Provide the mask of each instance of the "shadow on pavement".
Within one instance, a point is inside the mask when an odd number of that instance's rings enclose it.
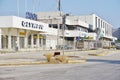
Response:
[[[87,62],[103,62],[113,64],[120,64],[120,60],[106,60],[94,59],[87,59]]]

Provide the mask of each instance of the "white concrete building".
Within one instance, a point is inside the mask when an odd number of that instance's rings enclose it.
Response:
[[[0,16],[0,50],[15,50],[17,48],[20,50],[40,50],[47,49],[51,46],[55,49],[56,47],[57,41],[58,40],[54,39],[57,34],[57,30],[55,29],[50,28],[49,29],[48,24],[41,22],[31,20],[27,19],[14,16]],[[53,36],[55,37],[50,39],[47,35],[48,35],[48,34]]]
[[[105,41],[105,44],[109,44],[110,45],[113,40],[113,43],[116,38],[114,36],[113,38],[112,31],[113,26],[109,23],[100,17],[95,14],[90,14],[92,15],[87,15],[79,16],[79,19],[89,24],[89,28],[91,32],[96,32],[97,29],[99,29],[99,32],[97,33],[99,41],[101,39],[104,43]],[[102,45],[104,46],[104,44]]]
[[[38,19],[38,21],[30,20],[31,19],[22,18],[14,16],[0,16],[0,50],[15,50],[17,47],[19,51],[20,50],[29,50],[43,50],[56,49],[61,46],[67,46],[67,48],[74,49],[76,49],[76,43],[83,39],[84,37],[84,40],[93,41],[95,41],[97,37],[97,35],[95,32],[96,28],[99,28],[100,30],[100,37],[106,38],[111,40],[113,38],[112,35],[112,26],[108,23],[99,17],[94,14],[93,15],[85,16],[79,16],[67,15],[66,18],[65,29],[63,32],[62,17],[63,13],[57,12],[39,12],[37,13]],[[85,42],[85,44],[87,47],[90,43],[87,44]],[[93,32],[89,32],[90,29]],[[64,34],[64,39],[63,37]]]
[[[72,39],[74,42],[76,37],[80,36],[81,37],[92,37],[94,41],[95,40],[97,39],[99,40],[104,41],[104,43],[109,45],[110,47],[111,42],[114,41],[115,37],[112,36],[112,28],[113,26],[109,23],[100,17],[95,14],[87,15],[79,16],[75,16],[67,14],[69,15],[66,17],[66,21],[65,36],[67,40],[66,41],[70,40],[70,38],[74,38],[75,39]],[[59,30],[61,30],[62,18],[61,16],[65,14],[61,12],[39,12],[37,13],[38,17],[38,21],[41,21],[47,23],[51,25],[50,27],[55,28]],[[104,44],[103,45],[104,47]]]
[[[113,26],[109,23],[100,17],[95,14],[90,14],[92,15],[87,15],[79,16],[79,19],[89,24],[89,28],[92,29],[90,30],[94,32],[98,27],[100,30],[100,37],[104,37],[107,38],[112,39],[112,28]]]
[[[87,37],[93,37],[90,39],[95,40],[96,40],[96,33],[88,33],[89,25],[90,24],[86,23],[85,22],[80,20],[79,17],[74,16],[67,14],[66,19],[65,27],[65,31],[64,35],[65,37],[64,41],[65,39],[64,43],[65,41],[64,45],[66,45],[71,46],[75,48],[75,47],[77,40],[78,37],[82,38]],[[63,38],[62,39],[63,34],[62,29],[63,25],[62,27],[62,16],[65,14],[61,12],[38,12],[36,13],[38,16],[38,21],[39,21],[49,24],[50,29],[51,28],[54,28],[58,30],[58,35],[57,33],[58,37],[58,44],[56,45],[62,45],[61,41]]]

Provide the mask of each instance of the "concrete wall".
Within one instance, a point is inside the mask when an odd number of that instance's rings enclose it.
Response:
[[[57,36],[47,35],[46,38],[46,49],[56,49],[57,41]]]
[[[0,28],[18,28],[30,30],[40,31],[44,31],[44,32],[48,31],[49,27],[48,29],[48,24],[40,22],[27,19],[14,16],[3,16],[1,17],[0,18]],[[22,21],[27,22],[29,22],[35,24],[43,26],[42,27],[42,29],[39,29],[39,27],[35,28],[36,27],[22,26]],[[26,25],[26,24],[25,23],[25,25]]]
[[[13,23],[12,16],[0,16],[0,28],[12,27],[13,25]]]
[[[103,19],[95,14],[90,14],[92,15],[87,15],[79,16],[80,19],[93,26],[92,27],[91,29],[93,30],[97,30],[95,29],[98,28],[100,29],[100,36],[103,37],[112,37],[112,25],[107,22]],[[97,20],[96,21],[96,19],[97,19]],[[97,24],[96,25],[96,23],[97,23]]]
[[[3,29],[2,30],[1,36],[2,35],[7,35],[11,34],[13,36],[17,36],[17,29],[14,29],[10,28],[12,29],[5,28]]]
[[[89,26],[90,29],[94,30],[95,28],[94,24],[94,20],[93,16],[89,15],[84,15],[86,16],[79,16],[79,18],[81,21],[85,21],[84,22],[89,24],[93,26],[91,27]]]
[[[48,20],[48,18],[61,17],[59,16],[64,14],[61,12],[38,12],[36,13],[38,17],[39,20],[40,18],[43,19],[47,18]]]

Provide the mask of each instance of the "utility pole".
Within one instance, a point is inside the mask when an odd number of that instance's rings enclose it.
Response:
[[[62,44],[63,48],[63,52],[62,50],[64,56],[64,47],[65,49],[64,42],[64,38],[65,28],[66,18],[66,14],[62,16],[62,31],[63,35],[62,33],[63,39],[63,46]]]
[[[57,0],[58,4],[57,2],[58,5],[57,9],[60,14],[59,17],[61,17],[61,0]],[[57,46],[59,46],[59,33],[60,27],[60,23],[58,23],[57,34]]]
[[[58,0],[58,11],[61,11],[61,0]]]

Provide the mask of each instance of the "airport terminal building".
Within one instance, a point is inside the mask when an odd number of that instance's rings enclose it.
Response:
[[[85,46],[81,48],[85,48],[92,47],[88,49],[92,49],[94,45],[93,42],[94,41],[97,39],[97,34],[94,32],[90,32],[91,23],[89,23],[85,21],[79,17],[73,16],[70,15],[66,16],[65,27],[63,31],[62,19],[63,20],[61,15],[65,15],[63,13],[57,12],[43,12],[45,13],[38,12],[37,14],[38,18],[37,21],[28,19],[15,16],[0,16],[0,50],[17,50],[22,51],[39,50],[43,50],[58,49],[62,48],[63,45],[66,46],[66,49],[78,49],[79,45],[78,43],[82,41],[82,40],[87,41],[87,43],[85,42],[84,44]],[[99,27],[103,30],[102,32],[110,36],[110,39],[112,39],[111,30],[111,28],[104,29],[104,27]],[[109,31],[111,31],[108,33],[107,34],[107,29],[110,29]],[[100,23],[102,24],[97,24],[102,26],[104,24]],[[64,38],[63,36],[64,34]],[[94,25],[93,26],[94,28]]]
[[[115,41],[116,39],[117,41],[117,38],[112,36],[112,30],[113,26],[109,23],[97,15],[96,14],[84,15],[80,15],[76,16],[76,15],[67,14],[66,16],[65,31],[65,36],[67,43],[70,40],[77,39],[76,41],[74,40],[76,44],[78,41],[79,43],[78,39],[77,38],[83,39],[84,41],[88,42],[88,43],[83,44],[88,46],[87,47],[89,49],[92,49],[88,47],[93,46],[92,42],[96,42],[96,40],[98,44],[96,45],[100,45],[98,46],[102,48],[105,47],[112,47],[111,43]],[[41,21],[52,25],[51,29],[52,28],[53,28],[60,27],[56,25],[58,24],[61,24],[60,19],[61,15],[64,15],[64,13],[60,12],[37,12],[38,17],[38,21]],[[84,46],[85,49],[86,46]],[[75,46],[74,43],[73,45]]]
[[[63,32],[63,31],[60,27],[62,27],[62,18],[60,18],[60,22],[59,28],[50,28],[54,26],[49,25],[51,24],[40,22],[42,21],[36,21],[24,18],[22,18],[14,16],[1,16],[0,19],[0,50],[15,50],[16,48],[21,51],[32,50],[42,50],[57,49],[57,45],[61,45],[62,46],[64,40],[64,45],[68,45],[68,44],[73,48],[74,48],[76,41],[76,37],[81,36],[87,35],[88,34],[87,27],[88,29],[88,24],[83,22],[82,21],[80,25],[84,26],[83,27],[83,30],[86,30],[81,32],[81,31],[76,30],[66,30]],[[69,25],[73,25],[75,24],[69,21],[71,20],[67,20],[67,24]],[[64,33],[65,38],[63,40],[63,33]]]
[[[48,34],[54,36],[56,36],[57,32],[56,30],[48,28],[48,24],[32,20],[24,18],[22,18],[14,16],[0,16],[0,50],[13,50],[17,48],[20,50],[26,50],[35,49],[42,50],[50,46],[52,46],[54,49],[56,45],[56,39],[53,38],[52,43],[53,44],[49,45],[50,43],[49,38],[48,40],[49,36],[45,36]]]

